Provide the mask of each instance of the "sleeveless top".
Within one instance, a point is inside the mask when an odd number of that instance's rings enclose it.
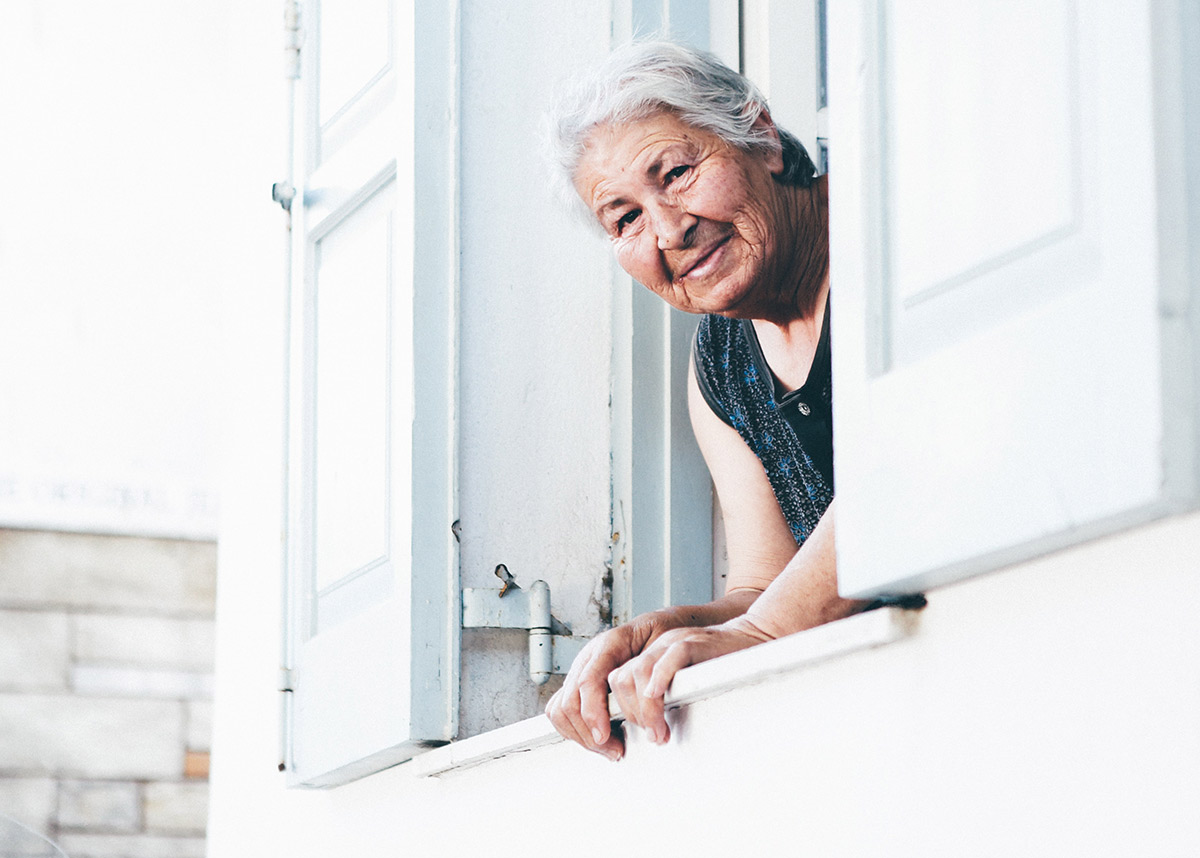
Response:
[[[767,366],[751,321],[708,315],[701,319],[693,343],[692,356],[701,393],[716,415],[737,431],[761,462],[798,547],[808,538],[833,498],[833,479],[829,307],[827,299],[821,334],[808,377],[803,387],[788,393]]]

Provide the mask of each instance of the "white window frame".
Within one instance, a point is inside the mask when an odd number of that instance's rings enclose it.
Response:
[[[663,606],[704,602],[723,594],[724,562],[721,528],[708,472],[694,440],[687,411],[687,375],[693,336],[699,317],[672,309],[614,266],[613,365],[613,618],[615,624]],[[815,160],[827,145],[827,111],[821,102],[820,47],[822,4],[819,0],[628,0],[614,5],[614,45],[637,35],[660,33],[712,51],[731,67],[743,71],[762,89],[781,125],[797,135]],[[803,62],[806,51],[814,61]]]
[[[424,745],[450,740],[457,732],[461,598],[456,551],[447,523],[456,520],[458,299],[458,111],[459,37],[456,11],[429,4],[415,9],[415,116],[448,116],[445,126],[412,128],[415,206],[422,216],[413,220],[413,347],[415,370],[412,472],[412,568],[405,581],[421,632],[408,631],[437,653],[436,667],[420,679],[413,661],[412,705],[434,729],[412,743],[378,752],[333,771],[299,772],[290,750],[294,728],[293,685],[305,679],[292,673],[297,643],[295,631],[307,622],[308,609],[295,584],[306,562],[304,501],[306,399],[303,358],[309,349],[303,291],[293,296],[290,463],[291,513],[287,530],[290,600],[284,609],[291,629],[284,646],[284,749],[280,759],[291,786],[333,786],[412,757]],[[614,268],[612,432],[613,622],[666,605],[709,601],[713,594],[713,509],[710,477],[692,436],[687,407],[687,369],[697,317],[675,311]],[[695,41],[705,39],[730,65],[740,66],[741,38],[742,5],[736,0],[623,0],[614,7],[614,43],[651,28]],[[803,86],[812,94],[803,108],[817,111],[815,67]],[[812,13],[804,37],[816,40],[815,2],[805,4]],[[803,133],[811,148],[821,126],[810,122]],[[293,212],[301,235],[304,189]],[[305,265],[301,247],[295,247],[292,265]],[[775,13],[795,18],[783,3],[774,4]]]

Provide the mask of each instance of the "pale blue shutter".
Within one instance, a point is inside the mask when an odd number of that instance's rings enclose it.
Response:
[[[394,0],[359,0],[303,4],[303,67],[296,98],[296,199],[292,205],[293,235],[289,413],[288,625],[285,724],[290,739],[284,760],[292,786],[333,786],[407,759],[420,749],[453,738],[457,714],[457,560],[451,528],[454,517],[454,382],[453,153],[451,123],[416,126],[416,115],[447,116],[452,99],[454,22],[436,3],[421,12]]]

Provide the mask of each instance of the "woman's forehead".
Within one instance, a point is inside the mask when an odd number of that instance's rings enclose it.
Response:
[[[638,120],[596,126],[588,136],[574,178],[576,187],[587,204],[595,206],[600,187],[626,180],[654,180],[665,166],[664,157],[680,148],[689,154],[719,146],[722,141],[710,132],[687,124],[673,114],[663,112]]]
[[[656,143],[687,142],[703,142],[708,138],[717,139],[711,133],[686,123],[671,112],[658,112],[642,118],[616,123],[604,123],[594,127],[585,140],[583,160],[605,160],[611,156],[628,156]]]

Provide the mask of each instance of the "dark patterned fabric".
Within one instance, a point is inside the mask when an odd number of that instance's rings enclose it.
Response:
[[[709,315],[700,320],[693,346],[693,358],[700,390],[716,414],[736,430],[760,460],[798,547],[808,538],[833,498],[831,388],[828,301],[820,339],[807,382],[798,390],[787,392],[776,380],[764,358],[751,322]]]

